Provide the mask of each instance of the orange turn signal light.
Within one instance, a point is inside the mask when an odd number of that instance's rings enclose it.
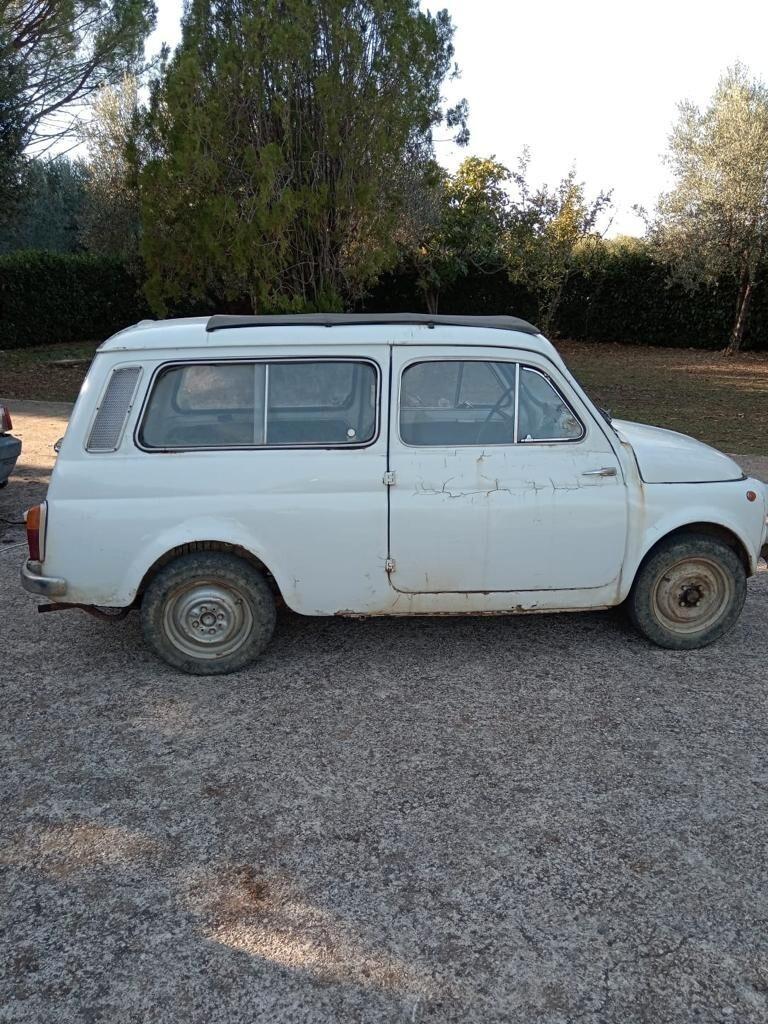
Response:
[[[26,533],[30,559],[34,561],[42,561],[41,554],[41,542],[42,506],[38,505],[28,509],[25,515]]]
[[[757,493],[752,490],[748,490],[746,493],[746,497],[749,502],[754,502],[757,498]]]

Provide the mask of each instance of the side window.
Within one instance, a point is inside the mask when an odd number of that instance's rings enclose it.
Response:
[[[584,428],[576,416],[545,375],[529,367],[521,367],[519,388],[518,437],[519,442],[558,440],[570,441],[579,440],[584,434]]]
[[[512,444],[514,439],[515,365],[511,362],[493,362],[477,359],[434,360],[416,363],[403,371],[400,389],[400,436],[406,444],[422,445],[483,444]]]
[[[345,360],[194,364],[166,367],[157,375],[138,434],[141,445],[148,448],[218,448],[293,445],[357,445],[370,442],[375,437],[377,417],[377,374],[372,364]]]
[[[441,446],[514,444],[514,405],[516,365],[512,363],[475,360],[435,361],[416,363],[406,368],[402,374],[400,405],[400,435],[406,444],[416,446]]]
[[[405,444],[413,446],[443,446],[502,445],[538,441],[577,441],[585,435],[584,427],[570,407],[543,372],[516,363],[476,360],[434,360],[415,363],[405,368],[402,374],[400,394],[400,436]]]
[[[284,408],[344,408],[352,406],[355,399],[356,373],[359,363],[296,363],[274,364],[270,365],[269,404],[271,409]]]
[[[184,367],[178,374],[175,402],[178,409],[187,412],[210,410],[231,411],[249,409],[253,403],[255,382],[253,366],[241,364],[203,364]],[[263,364],[258,369],[263,390]]]

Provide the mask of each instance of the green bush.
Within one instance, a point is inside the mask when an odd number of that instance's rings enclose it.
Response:
[[[579,340],[715,349],[726,346],[735,308],[736,290],[732,281],[690,292],[670,282],[667,270],[651,258],[642,243],[629,247],[606,245],[599,267],[588,274],[576,272],[568,282],[556,320],[556,335]],[[0,350],[63,342],[98,341],[150,314],[141,292],[141,282],[117,259],[84,255],[21,252],[0,257]],[[523,286],[511,284],[505,272],[484,273],[475,271],[453,283],[440,297],[439,312],[451,314],[512,314],[537,322],[537,296]],[[414,273],[398,272],[385,275],[361,307],[363,311],[416,312],[425,310],[423,293],[418,289]],[[744,341],[745,349],[768,351],[768,288],[764,282],[756,288]],[[231,302],[181,305],[175,315],[194,315],[235,310]]]
[[[669,270],[651,258],[641,241],[634,246],[606,245],[600,264],[588,274],[579,271],[569,278],[555,321],[556,336],[588,341],[720,349],[726,346],[735,311],[737,286],[731,281],[691,291],[670,282]],[[520,316],[535,323],[539,320],[536,295],[524,287],[510,283],[504,271],[489,274],[474,272],[456,282],[440,295],[439,313],[508,314]],[[369,311],[425,311],[424,301],[412,273],[403,272],[386,275],[368,297],[363,308]],[[756,288],[744,340],[744,349],[768,350],[768,289],[764,281]]]
[[[102,340],[116,331],[149,315],[136,278],[118,259],[85,255],[58,254],[33,251],[23,251],[0,257],[0,349],[22,348],[45,344]]]

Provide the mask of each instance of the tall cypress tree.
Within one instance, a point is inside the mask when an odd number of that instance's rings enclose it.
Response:
[[[445,11],[433,16],[420,10],[417,0],[191,0],[184,19],[182,43],[153,94],[148,121],[150,156],[142,175],[143,252],[148,272],[148,297],[158,312],[191,300],[214,299],[258,311],[339,308],[371,281],[394,256],[393,229],[399,207],[403,162],[426,164],[432,153],[432,129],[444,119],[466,141],[465,104],[446,112],[441,109],[441,85],[453,69],[452,22]]]

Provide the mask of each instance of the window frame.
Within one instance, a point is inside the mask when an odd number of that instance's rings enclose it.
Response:
[[[334,450],[360,450],[374,445],[379,440],[381,429],[381,389],[382,373],[380,364],[372,357],[350,356],[334,356],[268,357],[255,358],[203,358],[167,360],[157,365],[152,372],[141,406],[133,433],[134,444],[140,450],[148,454],[195,452],[323,449]],[[189,366],[244,365],[248,366],[265,365],[265,419],[268,411],[268,390],[269,364],[281,364],[348,363],[373,367],[375,377],[375,411],[374,432],[369,440],[358,442],[310,442],[285,444],[211,445],[180,445],[148,446],[142,442],[141,433],[148,409],[160,375],[165,371]],[[312,411],[335,408],[343,410],[342,406],[305,407],[295,407]],[[205,413],[220,414],[229,413],[233,410],[205,409]],[[182,415],[184,410],[176,410],[175,394],[171,406]],[[280,407],[281,410],[290,409],[294,407]]]
[[[582,419],[576,412],[571,403],[566,399],[561,390],[548,374],[539,368],[528,364],[518,363],[518,368],[516,378],[515,405],[515,443],[529,445],[534,444],[557,443],[580,443],[585,439],[587,432],[586,426]],[[547,382],[556,395],[569,411],[581,428],[581,434],[576,438],[532,438],[528,440],[519,439],[519,422],[518,411],[520,387],[523,370],[529,370],[537,374]]]
[[[415,449],[438,448],[491,448],[555,444],[579,444],[584,442],[588,432],[583,417],[578,414],[569,400],[563,395],[562,390],[545,370],[516,358],[490,358],[486,356],[447,356],[442,354],[428,357],[418,357],[400,367],[397,394],[397,403],[396,412],[398,441],[404,448]],[[476,442],[461,444],[442,444],[416,445],[410,444],[403,439],[401,430],[402,426],[401,416],[403,389],[403,380],[405,373],[415,365],[433,362],[460,362],[507,363],[515,366],[515,382],[513,402],[514,432],[513,440],[505,442]],[[528,441],[519,439],[519,405],[520,385],[523,369],[528,369],[540,375],[550,386],[572,415],[581,428],[581,434],[576,438],[533,438]]]

